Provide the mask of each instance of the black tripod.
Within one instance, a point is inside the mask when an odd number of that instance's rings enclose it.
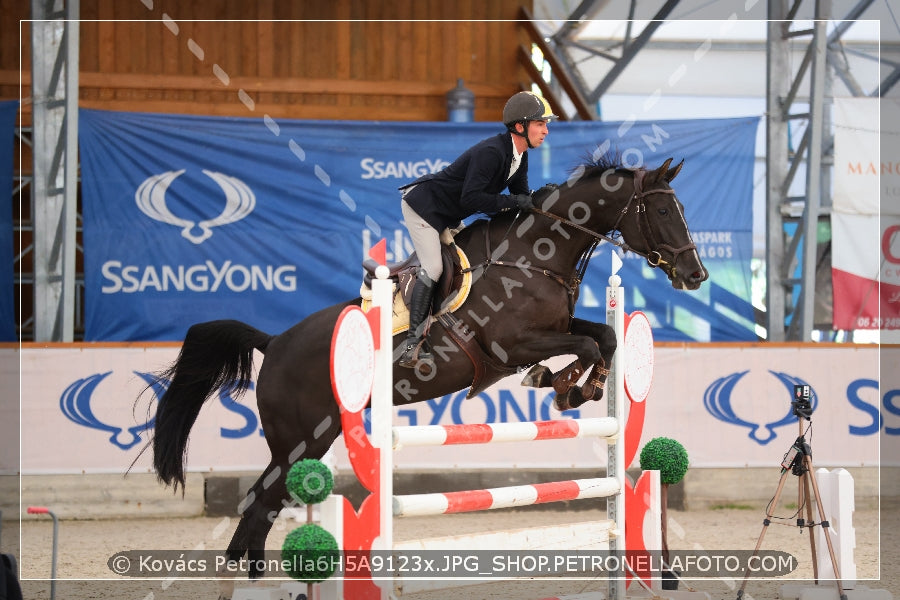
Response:
[[[799,436],[783,458],[781,476],[774,496],[768,506],[762,529],[752,556],[756,557],[762,545],[765,534],[773,516],[780,496],[789,474],[799,477],[798,484],[798,509],[796,527],[809,528],[809,534],[814,581],[818,584],[818,569],[814,531],[815,525],[821,525],[825,533],[825,538],[835,576],[838,594],[841,600],[847,600],[847,596],[844,592],[831,538],[827,530],[830,525],[824,514],[824,509],[813,469],[810,445],[806,441],[803,428],[804,418],[811,425],[812,409],[809,400],[809,386],[795,386],[795,397],[800,399],[792,401],[793,412],[798,418]],[[810,487],[812,488],[821,521],[817,524],[813,518],[813,509],[810,500]],[[745,573],[742,584],[737,594],[737,600],[741,600],[750,574],[749,568]],[[801,515],[804,504],[806,508],[806,521]]]

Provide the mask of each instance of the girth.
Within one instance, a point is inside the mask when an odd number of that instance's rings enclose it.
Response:
[[[538,273],[555,281],[565,288],[569,297],[569,312],[570,318],[574,317],[574,310],[577,300],[579,287],[587,267],[588,262],[596,244],[591,245],[581,257],[575,276],[569,280],[549,269],[537,267],[527,263],[518,261],[514,262],[493,259],[490,240],[490,221],[485,228],[485,254],[487,259],[462,271],[464,273],[481,269],[485,270],[492,265],[528,270]]]

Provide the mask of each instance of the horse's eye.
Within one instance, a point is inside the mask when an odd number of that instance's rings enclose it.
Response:
[[[667,216],[668,212],[668,209],[666,208],[662,208],[658,209],[659,216]]]

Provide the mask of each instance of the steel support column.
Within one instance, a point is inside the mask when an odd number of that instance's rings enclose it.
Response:
[[[767,273],[767,337],[769,341],[797,340],[810,341],[814,326],[818,227],[822,206],[830,206],[829,188],[822,184],[823,146],[827,119],[825,102],[828,43],[838,40],[839,33],[830,39],[825,28],[830,17],[830,0],[815,0],[815,23],[810,31],[790,32],[790,25],[802,0],[793,0],[790,9],[788,0],[768,0],[767,73],[767,153],[766,157],[767,181],[766,215],[767,235],[766,259]],[[792,74],[788,62],[791,50],[790,40],[809,34],[813,37],[797,72]],[[806,119],[808,126],[793,155],[788,157],[789,121],[798,118]],[[791,110],[807,71],[809,75],[808,112],[794,115]],[[806,164],[805,192],[802,196],[790,197],[790,189],[801,162]],[[790,241],[786,243],[785,221],[799,216],[796,231]],[[798,200],[802,205],[802,213],[798,216],[795,212]],[[786,316],[790,316],[790,326],[786,327]],[[794,287],[798,289],[795,303]],[[795,275],[799,263],[800,275]]]
[[[801,287],[799,303],[799,314],[795,314],[791,330],[797,333],[790,337],[802,341],[810,341],[814,322],[814,303],[816,291],[816,277],[818,224],[822,199],[822,153],[824,121],[824,103],[827,41],[825,28],[829,14],[821,14],[820,10],[825,9],[826,0],[820,0],[816,6],[816,20],[813,26],[812,53],[808,128],[810,133],[807,149],[806,202],[802,218],[803,247],[801,269]]]
[[[635,39],[623,47],[621,56],[592,92],[588,93],[588,100],[595,104],[611,87],[619,76],[631,62],[637,54],[646,44],[655,31],[664,23],[666,19],[678,4],[680,0],[667,0],[664,4]]]
[[[79,0],[32,0],[32,94],[33,116],[33,181],[32,192],[35,244],[35,341],[72,341],[74,332],[77,175],[77,131],[79,16]]]
[[[784,280],[780,266],[784,263],[785,249],[781,211],[782,202],[787,193],[781,189],[788,173],[788,120],[784,118],[785,110],[783,103],[790,89],[789,46],[784,32],[787,9],[785,0],[768,0],[767,44],[766,145],[766,277],[767,337],[769,341],[783,341],[785,337],[785,314],[789,289]]]

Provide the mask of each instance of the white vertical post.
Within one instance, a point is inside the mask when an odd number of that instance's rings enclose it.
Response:
[[[608,444],[608,457],[607,476],[615,477],[622,487],[620,493],[607,499],[607,517],[615,522],[615,529],[610,538],[610,550],[624,554],[626,549],[625,540],[625,506],[624,495],[625,473],[625,449],[624,438],[625,416],[624,355],[624,295],[620,277],[614,273],[609,279],[606,297],[606,323],[614,328],[619,347],[614,355],[607,383],[607,414],[616,418],[619,424],[619,434]],[[609,581],[608,600],[625,600],[625,579],[621,578]],[[614,270],[616,270],[615,261],[618,257],[614,254]]]
[[[648,512],[650,516],[650,526],[645,517],[643,535],[644,548],[648,549],[654,563],[661,564],[662,556],[662,515],[660,470],[644,471],[644,476],[650,477],[650,491],[648,501],[649,505]],[[652,590],[662,591],[662,579],[661,574],[652,574],[650,583]]]
[[[829,528],[815,528],[817,551],[818,572],[821,580],[836,579],[825,536],[830,534],[834,551],[843,589],[854,589],[856,585],[856,565],[854,561],[854,549],[856,545],[855,531],[852,520],[852,515],[855,508],[854,501],[854,480],[849,472],[841,468],[830,471],[821,467],[815,473],[823,505],[821,509],[829,523]]]
[[[393,412],[392,392],[393,388],[392,331],[392,283],[388,276],[388,268],[382,265],[376,269],[376,279],[372,280],[373,306],[380,308],[378,349],[375,354],[375,370],[373,383],[370,415],[373,447],[380,449],[379,492],[380,514],[379,518],[380,536],[374,541],[372,549],[376,551],[393,551],[392,509],[393,483],[392,416]],[[382,599],[387,599],[393,587],[393,581],[376,582],[381,589]]]
[[[344,532],[343,527],[343,517],[344,497],[336,494],[330,494],[319,506],[319,523],[326,531],[330,532],[339,543],[339,547],[343,549]],[[331,577],[320,583],[322,600],[343,600],[343,580],[336,577]]]

